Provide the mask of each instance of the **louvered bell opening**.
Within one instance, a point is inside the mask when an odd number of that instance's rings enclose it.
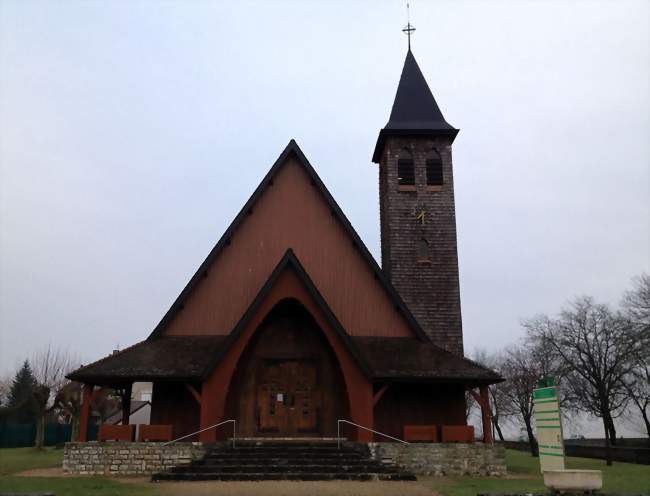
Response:
[[[429,186],[435,186],[443,184],[443,176],[442,163],[440,159],[428,159],[426,162],[427,184]]]
[[[412,159],[398,159],[398,184],[401,186],[410,186],[415,185],[415,180],[414,163]]]

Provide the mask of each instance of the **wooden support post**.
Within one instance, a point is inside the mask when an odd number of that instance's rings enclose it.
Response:
[[[132,384],[128,384],[124,389],[122,395],[122,425],[128,425],[130,421],[131,402]]]
[[[202,391],[200,409],[200,429],[205,429],[227,419],[224,418],[227,390],[223,385],[228,383],[230,379],[230,370],[225,367],[218,367],[213,373],[202,385]],[[217,429],[211,428],[199,434],[199,441],[206,443],[212,443],[229,436],[231,431],[223,427]]]
[[[480,394],[482,413],[483,441],[486,444],[493,444],[492,425],[492,415],[490,406],[488,386],[480,386],[479,390]]]
[[[80,427],[78,440],[81,442],[87,442],[88,434],[88,429],[91,411],[91,404],[93,388],[93,384],[83,384],[82,389],[82,400],[80,422]]]
[[[360,380],[355,386],[354,394],[350,398],[350,413],[352,421],[357,424],[370,429],[374,429],[374,414],[373,391],[372,382],[365,380]],[[356,441],[362,443],[372,442],[374,437],[373,433],[363,429],[357,428],[356,437]]]

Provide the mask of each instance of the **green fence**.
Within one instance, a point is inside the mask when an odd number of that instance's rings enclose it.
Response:
[[[36,430],[36,424],[20,424],[0,423],[0,448],[30,447],[34,445]],[[72,428],[71,424],[46,424],[45,429],[44,442],[46,446],[51,446],[70,441]],[[97,439],[98,426],[90,425],[88,433],[88,439],[93,440]]]

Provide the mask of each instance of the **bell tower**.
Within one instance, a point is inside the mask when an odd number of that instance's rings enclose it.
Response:
[[[379,134],[372,160],[379,165],[379,182],[382,268],[433,343],[459,355],[463,355],[463,348],[452,159],[451,147],[458,131],[446,122],[409,47],[389,120]]]

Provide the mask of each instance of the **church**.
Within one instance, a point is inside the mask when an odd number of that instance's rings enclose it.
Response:
[[[148,338],[72,372],[69,379],[84,383],[80,441],[87,441],[92,397],[104,387],[122,395],[123,423],[128,425],[132,384],[139,382],[152,382],[150,432],[165,432],[156,441],[183,438],[210,443],[228,437],[233,429],[216,426],[226,420],[236,420],[237,438],[324,438],[337,436],[338,420],[348,420],[341,434],[358,442],[382,441],[385,436],[409,440],[472,442],[475,434],[466,417],[467,391],[482,405],[483,442],[493,442],[487,386],[502,380],[496,373],[464,357],[451,148],[459,130],[447,123],[409,47],[388,122],[380,132],[371,159],[378,166],[381,245],[381,267],[375,260],[296,142],[289,142],[256,189]]]

